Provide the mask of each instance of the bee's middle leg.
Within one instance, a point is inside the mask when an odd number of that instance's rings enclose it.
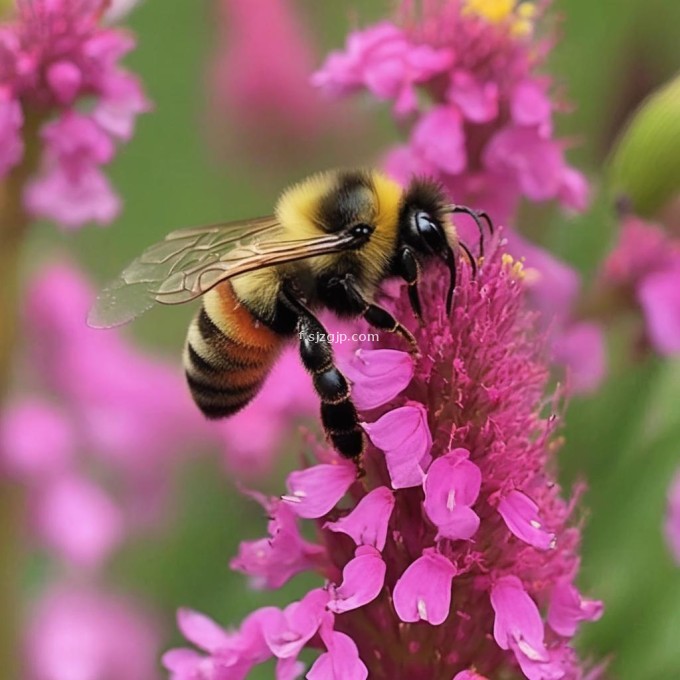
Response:
[[[350,398],[350,387],[345,377],[335,364],[331,343],[328,339],[328,332],[315,315],[290,290],[282,293],[284,303],[297,314],[300,355],[305,368],[312,376],[314,387],[321,401],[321,419],[325,432],[337,450],[345,457],[352,459],[358,459],[364,449],[365,440],[356,409]]]
[[[410,331],[397,320],[388,310],[365,299],[355,283],[354,278],[349,274],[337,280],[337,284],[355,307],[360,315],[374,328],[397,334],[404,338],[409,345],[410,353],[419,356],[419,349],[417,341]]]

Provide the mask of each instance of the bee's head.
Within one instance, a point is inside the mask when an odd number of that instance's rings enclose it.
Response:
[[[455,250],[457,243],[455,231],[448,215],[448,203],[441,187],[436,183],[425,180],[414,180],[405,192],[400,215],[400,240],[423,258],[428,259],[434,257],[443,261],[450,271],[450,283],[447,298],[447,310],[450,311],[456,280],[456,259]]]
[[[479,255],[483,257],[483,247],[484,231],[480,219],[486,219],[490,232],[494,230],[487,215],[462,206],[453,205],[447,200],[442,188],[434,182],[421,180],[414,180],[405,193],[400,216],[400,237],[403,243],[425,258],[436,257],[445,263],[450,273],[450,282],[447,297],[447,311],[450,312],[456,283],[457,248],[461,247],[470,261],[473,270],[476,274],[476,261],[465,244],[460,242],[450,217],[451,213],[465,213],[474,220],[480,230]]]

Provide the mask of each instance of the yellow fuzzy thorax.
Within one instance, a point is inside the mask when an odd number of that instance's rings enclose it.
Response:
[[[398,235],[398,220],[403,191],[399,185],[378,171],[370,171],[371,187],[366,187],[363,199],[363,208],[359,220],[375,226],[375,230],[367,244],[361,249],[362,261],[369,279],[376,281],[380,279],[386,265],[395,248]],[[288,239],[294,240],[308,238],[321,235],[325,230],[321,220],[319,208],[322,200],[338,188],[338,174],[335,170],[314,175],[286,190],[277,204],[276,213]],[[326,268],[338,255],[326,255],[311,259],[309,264],[312,271],[317,272]]]

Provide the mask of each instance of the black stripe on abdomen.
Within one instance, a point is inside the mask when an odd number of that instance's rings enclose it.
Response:
[[[261,347],[257,347],[244,344],[229,336],[214,324],[203,308],[192,324],[184,355],[185,371],[188,385],[195,403],[207,418],[216,419],[231,416],[246,406],[259,392],[276,358],[276,351],[267,351]]]

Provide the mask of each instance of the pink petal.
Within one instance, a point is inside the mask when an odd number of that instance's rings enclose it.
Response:
[[[516,124],[530,126],[535,125],[539,126],[550,123],[551,113],[551,103],[549,99],[546,95],[543,87],[537,82],[530,80],[525,80],[517,85],[512,95],[511,102],[511,112],[513,119]]]
[[[542,201],[556,197],[562,184],[562,178],[565,166],[561,149],[552,140],[541,137],[537,129],[524,127],[519,128],[507,127],[495,134],[487,145],[484,152],[484,164],[488,169],[501,173],[508,173],[517,180],[524,195],[535,201]]]
[[[50,65],[47,70],[46,79],[58,102],[62,105],[68,105],[72,103],[80,90],[82,82],[82,74],[80,69],[76,65],[69,61],[61,60]]]
[[[370,546],[361,546],[356,550],[355,557],[346,564],[343,570],[343,580],[340,586],[331,586],[330,591],[331,598],[327,605],[328,609],[338,614],[361,607],[375,599],[380,593],[383,587],[386,570],[386,566],[378,550]]]
[[[680,353],[680,261],[674,267],[648,275],[638,287],[637,293],[645,318],[648,333],[652,344],[658,352],[664,355],[674,355]]]
[[[477,466],[468,460],[469,452],[464,449],[456,449],[433,461],[428,470],[424,485],[425,495],[424,507],[429,519],[439,528],[438,537],[454,540],[461,539],[466,540],[472,537],[479,527],[479,517],[469,508],[477,499],[481,484],[481,472]]]
[[[284,658],[295,657],[309,640],[315,635],[321,623],[329,597],[327,590],[319,588],[309,592],[298,602],[294,602],[282,611],[272,607],[265,608],[266,615],[262,620],[262,630],[267,645],[273,654],[278,658]]]
[[[473,670],[465,670],[458,673],[454,676],[453,680],[489,680],[485,677]]]
[[[513,490],[504,497],[499,504],[498,509],[510,531],[516,536],[530,545],[542,550],[546,550],[554,547],[555,535],[545,530],[539,515],[537,504],[523,493],[517,490]]]
[[[414,148],[420,153],[427,162],[431,163],[446,173],[454,175],[464,171],[467,164],[465,145],[465,137],[460,113],[454,108],[450,106],[435,106],[430,111],[420,118],[413,131],[412,139]]]
[[[564,677],[565,671],[560,663],[559,652],[555,653],[548,653],[546,659],[532,648],[523,640],[517,641],[513,639],[510,642],[510,647],[516,658],[525,677],[529,680],[559,680]]]
[[[318,518],[329,512],[344,495],[356,478],[356,468],[351,462],[339,461],[333,464],[320,464],[301,471],[294,471],[288,475],[286,484],[290,495],[283,496],[282,500],[287,503],[298,516],[305,518]]]
[[[357,545],[370,545],[381,551],[385,545],[389,520],[395,503],[394,493],[386,487],[380,487],[373,490],[363,497],[352,511],[347,515],[334,522],[329,522],[324,525],[325,528],[335,532],[342,532],[351,537]]]
[[[275,674],[275,680],[296,680],[304,674],[305,664],[292,657],[289,658],[281,659],[277,659]]]
[[[365,680],[368,676],[368,670],[360,658],[357,647],[353,640],[343,633],[337,632],[332,629],[332,620],[329,616],[321,626],[321,638],[328,651],[320,656],[312,666],[306,676],[307,680]]]
[[[196,672],[205,658],[205,657],[194,650],[186,648],[175,648],[164,653],[161,660],[163,667],[173,673],[173,679],[182,680],[191,678],[191,674]]]
[[[466,71],[455,71],[446,96],[449,101],[457,105],[465,118],[476,123],[484,123],[493,120],[498,114],[498,86],[495,82],[480,83],[473,75]]]
[[[602,615],[604,608],[601,601],[582,598],[578,590],[571,584],[563,581],[555,585],[552,591],[548,613],[548,623],[555,632],[565,637],[572,637],[576,632],[578,625],[581,621],[593,621],[599,619]]]
[[[414,374],[413,362],[409,354],[401,351],[386,349],[375,350],[359,349],[348,364],[342,366],[343,372],[352,383],[352,398],[355,405],[359,410],[368,410],[380,406],[389,402],[408,386]]]
[[[558,197],[560,202],[563,207],[578,213],[585,211],[588,207],[590,194],[590,189],[588,181],[583,174],[570,167],[565,167],[562,177],[562,182],[559,190]]]
[[[549,661],[548,653],[544,645],[544,628],[539,611],[535,603],[526,592],[520,580],[516,576],[508,575],[498,579],[491,590],[491,603],[495,613],[494,628],[494,637],[500,648],[505,650],[510,649],[511,642],[519,644],[528,652],[540,660]]]
[[[400,619],[405,622],[426,621],[433,625],[439,625],[445,621],[449,614],[451,599],[451,584],[456,571],[452,563],[445,557],[432,549],[426,549],[421,557],[412,563],[401,576],[394,587],[393,595],[394,607]]]
[[[58,166],[43,175],[32,180],[27,186],[25,192],[25,200],[29,212],[35,216],[53,220],[68,228],[75,228],[92,221],[102,224],[109,224],[120,212],[120,199],[112,188],[107,177],[94,166],[87,167],[76,177],[68,175]]]
[[[208,652],[215,652],[229,640],[229,637],[225,630],[208,617],[198,612],[185,608],[178,610],[177,616],[178,626],[185,638],[200,648]]]
[[[385,455],[393,489],[412,487],[421,485],[424,479],[423,464],[432,446],[432,439],[427,422],[427,412],[424,406],[419,404],[400,407],[387,413],[374,423],[365,423],[363,426],[374,445],[382,450]]]
[[[279,588],[291,578],[300,572],[314,569],[325,554],[325,548],[307,541],[300,534],[297,523],[298,519],[291,505],[277,499],[266,507],[271,517],[268,527],[270,537],[252,541],[244,541],[239,544],[238,554],[230,563],[231,568],[241,571],[252,577],[255,585],[270,588]]]

